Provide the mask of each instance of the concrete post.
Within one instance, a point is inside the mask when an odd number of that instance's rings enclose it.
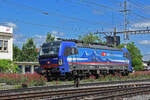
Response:
[[[30,71],[33,75],[34,71],[34,65],[31,65],[31,67]]]
[[[22,73],[25,74],[25,65],[22,65]]]

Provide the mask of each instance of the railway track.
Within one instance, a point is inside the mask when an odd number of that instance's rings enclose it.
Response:
[[[55,98],[51,98],[47,100],[70,100],[74,99],[78,100],[82,99],[80,100],[107,100],[111,99],[112,100],[112,99],[119,100],[122,98],[134,96],[139,95],[141,95],[145,93],[150,93],[150,85],[146,86],[142,86],[132,87],[120,87],[112,89],[108,89],[97,91],[91,92],[91,91],[84,93],[76,94],[68,96],[61,97]]]
[[[9,100],[30,99],[43,99],[47,98],[50,100],[55,100],[70,99],[70,100],[74,98],[82,99],[86,99],[88,96],[89,100],[90,98],[93,100],[93,99],[97,100],[102,99],[106,99],[109,97],[117,97],[125,95],[125,94],[127,91],[128,95],[133,93],[131,93],[131,91],[134,92],[133,94],[144,93],[149,91],[150,89],[150,80],[140,80],[136,81],[126,81],[128,82],[123,81],[119,81],[119,83],[115,82],[112,84],[107,84],[107,86],[103,84],[104,85],[98,85],[98,83],[95,83],[93,87],[89,87],[92,86],[93,85],[89,83],[89,85],[86,84],[85,87],[83,86],[79,88],[74,88],[67,86],[67,89],[65,86],[62,90],[62,86],[58,86],[55,90],[55,87],[47,89],[46,88],[46,87],[32,88],[33,90],[26,88],[28,89],[23,89],[17,92],[15,92],[13,91],[12,93],[7,91],[7,92],[0,94],[0,100]],[[87,85],[88,87],[86,87]],[[43,89],[45,88],[45,90]]]
[[[14,89],[0,90],[0,95],[3,95],[13,93],[28,92],[37,91],[41,90],[39,91],[43,90],[45,91],[46,90],[54,90],[58,89],[62,88],[60,89],[64,88],[64,89],[68,88],[72,88],[75,86],[73,85],[58,85],[54,86],[48,86],[36,87],[26,88]],[[142,82],[140,83],[146,82],[150,82],[150,79],[146,79],[142,80],[135,80],[121,81],[115,81],[105,82],[101,82],[89,83],[81,84],[78,86],[82,87],[95,86],[97,86],[109,85],[124,84],[130,84],[137,83]]]

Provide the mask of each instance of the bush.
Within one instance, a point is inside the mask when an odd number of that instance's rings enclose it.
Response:
[[[115,81],[120,81],[135,80],[150,79],[150,71],[137,71],[137,72],[129,74],[128,76],[123,76],[120,74],[119,73],[114,75],[110,75],[102,76],[97,79],[91,78],[91,77],[85,80],[82,81],[85,82],[92,82],[97,81],[106,82],[110,81],[108,82]]]
[[[16,71],[18,67],[18,66],[13,63],[14,62],[8,59],[1,59],[0,62],[0,66],[1,72],[8,73],[16,73]]]
[[[144,68],[144,66],[139,65],[141,66],[136,65],[134,68],[134,70],[139,71],[143,70]]]
[[[32,74],[27,73],[29,74],[5,74],[1,73],[0,76],[0,83],[5,83],[9,85],[13,85],[26,84],[29,86],[36,86],[45,85],[47,80],[46,79],[46,78],[36,73]]]

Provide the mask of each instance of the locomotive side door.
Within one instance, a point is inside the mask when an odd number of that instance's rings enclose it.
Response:
[[[71,70],[72,70],[75,65],[77,62],[77,58],[76,54],[78,54],[78,51],[76,47],[66,47],[64,51],[64,56],[67,57],[68,60],[69,58],[68,62],[70,66],[69,66]]]

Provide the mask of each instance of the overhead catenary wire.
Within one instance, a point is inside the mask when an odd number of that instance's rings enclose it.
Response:
[[[52,28],[61,29],[65,30],[69,30],[74,31],[75,30],[74,27],[65,27],[63,26],[64,27],[60,26],[62,27],[58,26],[53,26],[55,25],[51,26],[53,25],[44,24],[34,23],[25,21],[18,19],[20,20],[16,19],[13,19],[12,21],[24,24],[26,24],[39,27]],[[49,15],[49,13],[37,8],[32,7],[22,4],[21,5],[15,2],[6,0],[0,0],[3,1],[8,4],[12,5],[16,7],[19,7],[32,10],[37,11],[43,13],[41,14]],[[9,20],[11,19],[4,17],[6,18],[2,17],[4,18],[0,18],[1,19]],[[60,15],[62,17],[68,18],[70,17],[66,16]],[[76,20],[74,19],[79,20],[76,18],[70,18],[74,20]],[[59,14],[57,14],[58,15],[59,17]],[[85,21],[88,23],[86,20]]]
[[[137,6],[141,7],[139,8],[144,8],[145,6],[143,5],[146,5],[139,0],[128,0],[128,2],[131,2]]]
[[[76,4],[81,6],[85,6],[93,9],[99,12],[101,11],[103,12],[98,15],[103,15],[104,17],[104,10],[105,9],[106,10],[111,11],[115,12],[114,11],[119,14],[120,14],[119,10],[115,8],[110,7],[110,6],[97,3],[93,1],[81,0],[74,0],[76,1],[72,0],[63,0],[66,2],[73,3],[71,4]],[[102,23],[101,26],[106,25],[108,26],[109,25],[114,23],[109,23],[111,22],[107,23]],[[111,16],[113,15],[109,13],[105,13],[105,15],[108,14],[110,14],[106,16]],[[120,20],[120,17],[117,17],[117,20],[119,18]],[[115,16],[113,19],[114,21]],[[102,8],[103,8],[104,8],[103,10]]]
[[[84,19],[74,17],[70,16],[68,16],[54,12],[49,12],[42,10],[38,8],[36,8],[23,4],[19,4],[13,1],[5,0],[1,0],[4,2],[10,5],[14,5],[13,6],[25,9],[29,9],[33,11],[36,11],[48,16],[55,16],[67,19],[77,21],[86,23],[92,25],[102,25],[102,23],[93,21],[91,21]]]
[[[95,6],[107,9],[113,11],[119,11],[119,10],[105,5],[95,2],[93,1],[95,0],[80,0],[80,2],[85,2],[83,3],[91,4]]]
[[[144,6],[143,8],[140,4],[139,6],[139,3],[131,1],[132,0],[128,0],[129,4],[140,10],[143,9],[144,11]]]
[[[68,2],[73,4],[77,4],[81,6],[85,6],[89,8],[94,9],[99,11],[103,11],[99,9],[98,8],[94,7],[93,6],[89,4],[81,3],[81,2],[76,0],[76,1],[69,0],[65,0],[63,1]]]
[[[76,32],[77,33],[78,32],[77,27],[63,27],[55,26],[44,24],[34,23],[26,21],[25,21],[18,19],[12,19],[4,17],[0,17],[1,20],[5,20],[19,23],[24,24],[25,24],[37,27],[43,28],[47,28],[51,29],[51,28],[63,30],[70,30],[69,34],[68,32],[64,34],[67,35],[73,35],[77,36]],[[82,31],[82,33],[87,33],[87,31]],[[0,23],[3,24],[8,24],[6,23]],[[60,33],[64,33],[62,32],[57,32]]]
[[[150,15],[144,12],[145,9],[145,4],[141,2],[139,2],[138,0],[135,1],[135,0],[128,0],[129,4],[134,7],[134,9],[130,10],[129,14],[131,14],[131,16],[128,16],[130,18],[132,17],[132,20],[131,21],[135,23],[134,21],[136,20],[136,22],[140,22],[140,21],[147,21],[150,20],[150,18],[147,15]],[[143,13],[142,15],[141,13]],[[138,18],[138,20],[136,20]],[[135,9],[135,8],[137,8]],[[140,19],[139,19],[140,18]]]
[[[131,27],[136,28],[134,27],[133,27],[136,23],[139,24],[143,21],[149,21],[150,19],[149,17],[144,14],[144,8],[145,7],[141,6],[137,1],[136,3],[131,0],[128,0],[128,1],[131,6],[135,6],[133,7],[138,9],[134,9],[130,10],[130,14],[129,12],[130,16],[128,16],[130,19],[130,23],[132,23]],[[143,14],[141,14],[142,12]],[[145,27],[147,27],[146,25]],[[142,5],[143,5],[143,4],[142,3]],[[131,21],[131,19],[132,19],[132,20]],[[135,22],[135,20],[136,20],[136,21]]]
[[[90,1],[86,2],[82,0],[78,0],[80,1],[76,0],[77,1],[72,0],[65,0],[63,1],[68,2],[73,4],[77,4],[81,6],[85,6],[92,9],[99,11],[103,11],[104,10],[100,8],[105,8],[105,10],[109,10],[113,11],[111,10],[116,11],[120,11],[114,8],[112,8],[108,6],[101,4],[100,4],[93,2],[91,4],[91,1],[89,2]],[[96,3],[96,7],[95,5]]]
[[[53,12],[48,12],[47,12],[38,8],[33,8],[35,7],[28,6],[24,4],[19,4],[13,1],[5,0],[1,0],[8,4],[12,5],[16,7],[19,7],[20,9],[20,7],[24,9],[29,9],[30,10],[37,11],[45,15],[50,16],[52,16],[50,15],[55,16],[63,18],[72,20],[86,23],[92,25],[101,25],[102,26],[107,24],[109,23],[95,22],[91,21],[79,18],[68,16]],[[113,9],[109,7],[108,7],[108,9]],[[105,7],[107,6],[102,6]],[[51,15],[49,14],[51,13]],[[97,5],[98,7],[98,4]]]
[[[146,20],[150,20],[150,18],[144,16],[140,14],[133,12],[131,13],[141,18]]]
[[[23,4],[18,3],[13,1],[7,0],[1,0],[10,5],[14,5],[13,6],[25,9],[29,9],[30,10],[39,12],[43,14],[43,15],[50,16],[51,12],[48,12],[44,10],[38,8],[34,8],[34,7]],[[87,20],[74,17],[68,16],[61,14],[53,12],[52,11],[52,16],[62,17],[63,18],[76,21],[87,23],[91,25],[101,25],[104,23],[95,22]],[[92,1],[86,0],[80,0],[81,3],[79,4],[83,4],[83,3],[87,5],[91,5],[89,6],[92,7],[92,5],[97,7],[104,8],[105,8],[112,11],[117,11],[117,12],[119,11],[115,8],[110,7],[102,4],[100,4],[95,1],[91,0]],[[41,27],[50,27],[48,26],[53,27],[55,27],[59,29],[64,29],[64,28],[57,26],[59,27],[53,26],[52,26],[44,24],[38,24],[30,22],[22,21],[21,21],[22,23],[27,24],[28,24]],[[150,19],[146,17],[137,13],[133,12],[133,15],[137,16],[142,19],[148,20]],[[65,0],[67,1],[69,0]]]
[[[144,13],[142,14],[140,14],[141,17],[143,15],[143,14],[149,15],[150,15],[150,14],[146,13],[146,11],[144,10],[146,10],[144,6],[139,5],[139,4],[134,2],[131,0],[130,1],[128,0],[130,4],[136,8],[138,8],[136,10],[141,12],[139,13]],[[139,16],[140,15],[139,14],[136,15]],[[143,18],[146,19],[148,18]]]
[[[52,27],[58,29],[71,29],[71,26],[70,28],[68,27],[63,27],[55,26],[44,24],[34,23],[25,21],[18,19],[12,19],[5,17],[0,17],[1,20],[11,20],[11,21],[20,23],[24,24],[28,24],[29,25],[41,27],[50,28]]]

